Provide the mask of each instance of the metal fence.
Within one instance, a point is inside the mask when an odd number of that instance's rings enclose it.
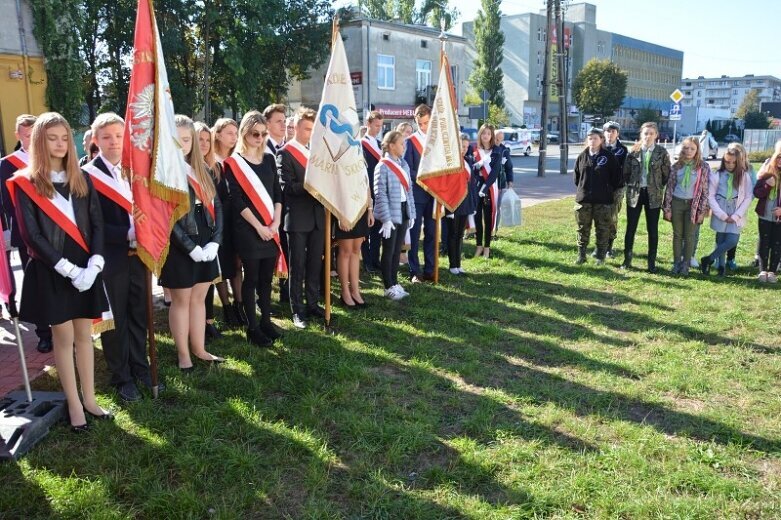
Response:
[[[777,141],[781,139],[781,130],[744,130],[743,144],[748,153],[772,149]]]

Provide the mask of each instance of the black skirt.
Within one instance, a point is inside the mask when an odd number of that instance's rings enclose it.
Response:
[[[19,316],[22,321],[36,324],[57,325],[75,319],[91,319],[100,318],[103,312],[108,310],[109,306],[101,274],[98,275],[92,287],[88,291],[80,292],[72,285],[71,279],[62,276],[54,270],[35,258],[31,258],[24,270],[24,275]],[[66,235],[63,251],[63,256],[79,267],[86,267],[90,255]]]
[[[338,225],[338,220],[335,225],[334,237],[337,239],[350,239],[367,237],[369,233],[368,218],[367,212],[364,213],[352,229],[348,231],[343,231]]]
[[[210,262],[196,262],[191,259],[188,253],[171,243],[168,256],[162,269],[159,284],[163,287],[173,289],[180,289],[189,288],[199,283],[211,282],[218,278],[219,270],[217,258]],[[203,204],[196,204],[195,215],[198,228],[198,236],[192,238],[196,244],[202,247],[209,243],[212,233],[207,224]]]

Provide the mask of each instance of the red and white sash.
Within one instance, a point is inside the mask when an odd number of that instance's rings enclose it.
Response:
[[[130,186],[108,174],[103,171],[91,161],[81,168],[89,174],[95,188],[100,194],[111,200],[121,207],[132,217],[132,209],[133,201]]]
[[[195,176],[192,167],[188,167],[188,181],[190,186],[194,191],[197,197],[206,208],[214,222],[216,219],[216,215],[214,203],[214,199],[207,200],[205,192],[197,178]]]
[[[271,196],[255,173],[243,157],[237,153],[235,153],[223,162],[230,167],[235,178],[249,199],[253,206],[260,215],[264,225],[270,226],[273,221],[274,211],[274,205]],[[279,233],[276,233],[273,238],[278,247],[279,252],[277,263],[277,272],[278,276],[286,277],[288,270],[287,265],[281,247],[281,243]]]
[[[365,150],[370,154],[378,161],[381,161],[382,153],[377,144],[377,138],[366,135],[361,141],[364,150]]]
[[[418,155],[422,156],[423,148],[423,141],[425,137],[422,133],[418,131],[410,136],[408,139],[413,145],[417,151]]]
[[[14,207],[16,204],[16,188],[20,189],[53,221],[81,247],[88,253],[90,252],[85,240],[78,228],[76,223],[74,210],[70,200],[66,199],[55,190],[54,196],[51,200],[38,194],[30,179],[26,176],[17,174],[6,182]]]
[[[491,200],[491,206],[492,212],[491,217],[492,221],[491,234],[496,227],[496,223],[498,195],[498,183],[494,182],[488,190],[488,195]],[[480,172],[484,181],[486,182],[492,170],[489,163],[482,165]],[[475,157],[476,161],[480,161],[483,157],[479,148],[475,150]]]
[[[405,171],[396,163],[390,159],[386,158],[382,158],[380,163],[385,165],[398,179],[404,188],[405,192],[408,192],[410,187],[410,182],[408,177]]]
[[[19,170],[26,168],[29,162],[29,157],[27,152],[21,149],[20,149],[4,157],[0,160],[6,160],[13,165]]]
[[[285,144],[280,150],[285,150],[289,152],[294,159],[299,165],[305,169],[307,168],[309,157],[310,151],[303,145],[294,139]]]

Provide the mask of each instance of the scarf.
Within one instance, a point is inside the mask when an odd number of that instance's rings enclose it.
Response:
[[[692,161],[685,163],[684,168],[684,177],[682,181],[682,186],[687,189],[691,184]]]
[[[734,174],[730,172],[727,172],[727,190],[726,199],[728,200],[732,199],[733,190]]]
[[[647,178],[649,174],[650,159],[651,157],[651,149],[649,149],[645,151],[644,158],[644,172],[646,176]]]

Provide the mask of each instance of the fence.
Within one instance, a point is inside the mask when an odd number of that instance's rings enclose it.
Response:
[[[772,149],[777,141],[781,139],[781,130],[745,130],[744,133],[743,144],[748,153]]]

